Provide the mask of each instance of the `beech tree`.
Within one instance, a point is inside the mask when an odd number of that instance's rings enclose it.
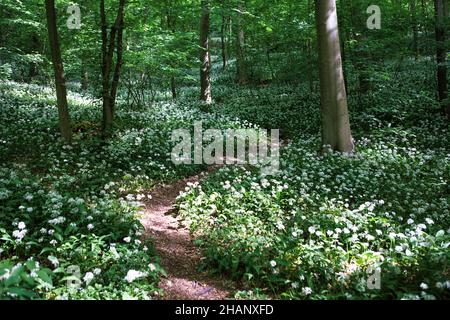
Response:
[[[334,150],[345,152],[354,152],[354,146],[351,134],[347,103],[347,99],[343,74],[337,15],[335,0],[316,0],[316,17],[319,58],[319,68],[321,103],[322,129],[322,146],[329,146]]]
[[[200,72],[201,92],[200,96],[201,100],[207,103],[212,103],[211,90],[210,72],[211,66],[209,40],[210,17],[210,13],[209,0],[202,0],[201,5],[202,9],[200,27],[200,45],[201,49],[200,54],[201,65]]]
[[[65,81],[64,69],[62,60],[58,34],[56,22],[57,20],[54,0],[46,0],[45,3],[46,14],[49,42],[54,73],[59,119],[59,123],[61,134],[66,142],[71,144],[72,134],[67,98],[67,91]]]

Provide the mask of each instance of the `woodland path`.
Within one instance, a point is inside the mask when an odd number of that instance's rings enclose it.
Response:
[[[168,275],[162,279],[159,286],[164,292],[163,300],[214,300],[232,298],[234,293],[237,289],[232,281],[212,276],[205,272],[199,272],[198,267],[202,259],[201,251],[194,246],[189,230],[180,223],[175,216],[176,212],[174,205],[177,196],[184,190],[188,183],[200,182],[209,172],[203,172],[198,175],[183,179],[170,184],[159,185],[150,192],[152,198],[145,203],[144,215],[141,219],[146,231],[146,236],[151,237],[154,241],[157,253],[160,259],[160,264],[166,271]]]

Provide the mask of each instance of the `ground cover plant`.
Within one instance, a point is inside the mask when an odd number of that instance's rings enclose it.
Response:
[[[441,300],[450,298],[450,135],[449,62],[449,1],[327,0],[314,1],[174,0],[167,1],[87,0],[79,4],[64,0],[2,0],[0,7],[0,241],[0,299],[80,300],[161,299],[388,299]],[[267,171],[267,149],[273,170]],[[278,133],[280,139],[266,136],[265,132]],[[240,165],[221,162],[237,158]],[[241,159],[232,152],[249,154]]]

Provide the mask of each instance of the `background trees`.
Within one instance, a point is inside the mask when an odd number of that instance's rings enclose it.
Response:
[[[66,11],[69,1],[59,1],[56,6],[62,59],[65,63],[65,69],[68,86],[76,86],[85,93],[92,93],[103,100],[103,128],[109,132],[113,122],[115,109],[122,99],[133,108],[151,104],[160,97],[156,92],[160,90],[173,98],[179,96],[179,88],[203,84],[202,99],[208,100],[213,83],[208,83],[208,65],[220,60],[224,70],[227,65],[235,74],[235,82],[241,86],[280,83],[298,86],[307,83],[311,92],[317,91],[319,83],[318,60],[320,51],[315,40],[317,36],[314,15],[313,1],[286,0],[273,2],[236,0],[207,2],[198,0],[134,1],[126,4],[119,0],[104,3],[103,10],[96,1],[86,1],[81,4],[82,26],[80,30],[70,30],[65,26],[68,15]],[[372,2],[364,0],[340,1],[336,2],[338,12],[341,56],[348,99],[361,101],[365,94],[378,89],[378,84],[386,75],[381,65],[394,64],[400,68],[410,58],[430,64],[430,72],[424,74],[424,79],[432,78],[435,69],[436,91],[443,110],[448,110],[448,89],[447,65],[448,37],[445,32],[448,25],[448,0],[394,2],[386,0],[379,1],[382,17],[382,29],[370,30],[366,27],[367,8]],[[7,0],[0,3],[2,31],[0,38],[0,73],[2,77],[22,81],[43,83],[48,81],[51,71],[50,43],[44,31],[47,24],[43,10],[38,1],[19,2]],[[201,52],[210,51],[198,63],[199,41],[202,37]],[[437,59],[434,69],[429,59],[433,54]],[[201,67],[200,79],[194,70]]]

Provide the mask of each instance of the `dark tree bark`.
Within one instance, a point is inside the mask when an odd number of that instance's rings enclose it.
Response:
[[[343,75],[337,16],[335,0],[316,0],[316,16],[319,56],[319,68],[321,100],[322,128],[322,145],[341,152],[354,152],[354,146],[350,128],[346,94]]]
[[[200,54],[201,66],[200,72],[201,84],[201,93],[200,98],[207,103],[212,103],[211,90],[210,73],[211,65],[210,56],[209,39],[210,17],[210,13],[209,0],[202,0],[201,4],[202,6],[202,11],[200,27],[200,44],[201,50]]]
[[[103,109],[103,132],[105,137],[107,137],[111,134],[114,119],[115,105],[121,69],[123,62],[123,40],[124,18],[125,4],[126,0],[120,0],[117,15],[115,21],[110,30],[108,40],[108,27],[105,9],[105,1],[101,0],[100,3],[101,27],[102,49],[102,87]],[[116,51],[116,62],[114,67],[114,51]]]
[[[54,0],[46,0],[45,3],[50,48],[54,72],[57,100],[59,119],[59,123],[61,134],[66,143],[71,143],[72,135],[68,105],[64,71],[59,42],[57,27],[56,23],[57,19],[56,17],[55,2]]]
[[[442,110],[450,119],[450,106],[447,100],[448,95],[447,82],[447,73],[446,58],[447,52],[445,44],[446,38],[446,27],[445,23],[446,19],[446,0],[434,0],[435,8],[435,17],[436,21],[435,25],[436,47],[437,73],[438,99],[441,104]]]

